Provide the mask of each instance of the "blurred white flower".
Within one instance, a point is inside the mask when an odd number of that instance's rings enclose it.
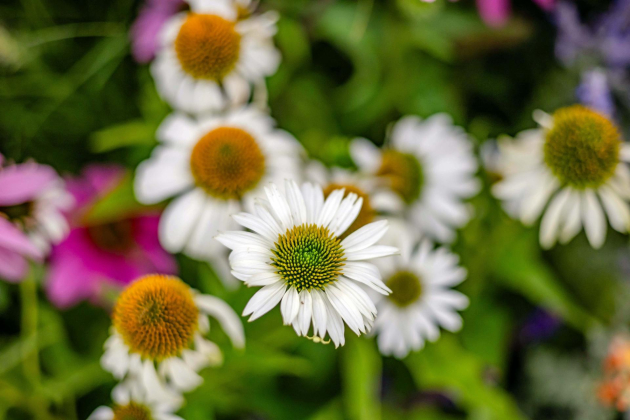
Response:
[[[375,322],[374,330],[378,335],[379,350],[385,355],[393,355],[398,358],[404,358],[409,352],[423,348],[426,340],[435,341],[440,337],[439,326],[451,331],[458,331],[462,325],[462,320],[457,311],[466,308],[469,302],[466,296],[450,288],[466,279],[466,270],[458,265],[459,257],[443,247],[437,248],[427,239],[420,240],[406,222],[393,220],[391,224],[391,228],[383,240],[385,244],[398,246],[401,255],[378,260],[376,264],[382,274],[386,284],[393,292],[387,296],[377,296],[375,301],[379,314]]]
[[[126,381],[116,386],[112,393],[112,398],[114,403],[113,407],[103,406],[99,407],[89,416],[87,420],[184,420],[172,413],[178,409],[180,404],[173,405],[167,401],[152,401],[147,397],[146,392],[139,383],[131,381]]]
[[[253,213],[241,213],[234,216],[238,223],[254,232],[229,232],[219,235],[216,239],[232,250],[230,261],[234,275],[250,287],[264,286],[251,298],[242,315],[251,315],[250,321],[257,319],[280,303],[284,324],[293,326],[298,335],[307,337],[312,321],[314,337],[324,340],[327,333],[336,346],[345,344],[344,321],[357,336],[370,330],[377,312],[370,298],[357,283],[365,285],[382,294],[388,294],[389,290],[382,282],[377,268],[367,260],[395,254],[397,248],[375,244],[387,232],[387,220],[366,225],[341,241],[340,237],[354,221],[361,209],[362,199],[352,192],[346,196],[343,189],[333,191],[326,200],[320,187],[306,182],[300,189],[294,181],[286,181],[286,194],[281,193],[274,184],[266,188],[267,200],[258,200]]]
[[[630,159],[630,149],[622,141],[618,130],[612,121],[603,115],[582,106],[577,105],[558,110],[552,116],[538,110],[533,116],[542,128],[527,130],[519,133],[515,139],[505,138],[499,140],[503,180],[494,185],[493,194],[503,201],[509,213],[527,225],[532,225],[543,214],[540,229],[540,243],[545,248],[550,248],[558,241],[565,244],[578,234],[583,227],[592,248],[599,248],[604,244],[607,230],[606,215],[612,228],[623,233],[627,232],[630,224],[630,210],[626,201],[630,198],[630,172],[625,162]]]
[[[271,41],[276,31],[277,13],[267,12],[261,15],[250,15],[244,19],[239,19],[239,12],[250,11],[242,4],[238,4],[231,0],[189,0],[190,11],[180,13],[172,17],[163,27],[160,34],[160,47],[151,69],[159,92],[175,109],[192,113],[199,113],[222,110],[229,106],[241,106],[249,99],[252,83],[261,83],[266,77],[275,73],[280,62],[280,54]]]
[[[193,119],[178,113],[173,114],[164,121],[158,130],[157,137],[162,144],[154,150],[151,158],[138,166],[135,182],[135,190],[138,200],[146,204],[154,204],[172,196],[178,196],[167,207],[160,221],[159,236],[162,246],[170,252],[183,252],[192,257],[211,261],[223,280],[229,280],[229,270],[223,248],[213,239],[219,231],[239,228],[230,217],[233,213],[246,209],[251,209],[255,198],[263,194],[262,186],[270,181],[281,182],[286,178],[298,179],[302,149],[298,142],[288,133],[274,128],[275,122],[266,114],[251,107],[246,107],[221,116]]]
[[[409,116],[402,119],[393,126],[390,143],[381,150],[365,139],[355,139],[351,145],[351,155],[361,170],[374,176],[379,180],[383,193],[393,190],[396,194],[388,194],[389,200],[385,202],[380,201],[373,206],[378,210],[389,211],[396,208],[402,209],[401,214],[410,222],[410,226],[439,241],[447,243],[455,240],[455,229],[465,225],[471,217],[471,208],[463,201],[479,192],[480,183],[475,177],[478,165],[474,155],[472,145],[467,135],[461,128],[454,126],[450,117],[444,114],[437,114],[423,121],[417,117]]]
[[[205,367],[220,364],[223,356],[217,345],[202,336],[208,332],[210,326],[208,316],[216,317],[235,347],[244,348],[245,339],[242,325],[238,316],[225,302],[213,296],[200,294],[176,277],[155,274],[142,277],[129,285],[118,298],[112,316],[113,324],[110,336],[105,344],[105,351],[101,360],[102,367],[113,374],[116,379],[128,381],[132,384],[140,384],[148,402],[167,404],[174,407],[181,402],[181,393],[189,391],[200,385],[204,380],[196,373]]]

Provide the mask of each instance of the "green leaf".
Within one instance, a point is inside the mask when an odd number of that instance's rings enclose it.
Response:
[[[348,419],[355,420],[376,420],[381,418],[380,391],[382,365],[380,356],[373,341],[349,335],[341,354],[341,363],[344,404]]]
[[[137,145],[150,145],[155,144],[155,127],[146,123],[141,120],[134,120],[128,122],[112,126],[94,133],[90,136],[90,149],[95,153],[100,153],[110,151],[118,148]]]
[[[418,387],[425,389],[443,389],[452,392],[454,400],[468,411],[471,418],[493,420],[522,420],[526,419],[509,393],[498,386],[490,384],[484,380],[485,364],[477,357],[460,346],[454,336],[448,334],[441,337],[439,341],[429,345],[420,352],[413,353],[404,360],[407,365]]]

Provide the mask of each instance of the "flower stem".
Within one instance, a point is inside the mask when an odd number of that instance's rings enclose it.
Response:
[[[38,311],[37,286],[33,274],[32,269],[26,279],[20,283],[20,287],[22,306],[22,315],[21,324],[22,336],[24,340],[32,340],[34,345],[31,353],[24,358],[23,369],[24,375],[34,388],[39,385],[41,373],[40,372],[39,355],[37,343]]]

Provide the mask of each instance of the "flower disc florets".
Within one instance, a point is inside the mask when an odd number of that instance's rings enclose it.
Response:
[[[544,160],[555,176],[562,182],[578,189],[595,188],[604,184],[614,173],[619,160],[620,140],[620,135],[615,125],[606,117],[596,112],[582,106],[577,105],[557,110],[553,116],[553,126],[547,131],[544,147]]]
[[[422,293],[422,285],[420,279],[416,274],[409,271],[398,271],[390,277],[386,284],[393,292],[387,297],[399,307],[405,307],[417,301],[420,297]]]
[[[114,326],[132,352],[140,354],[144,357],[154,360],[162,360],[179,354],[191,345],[195,333],[198,329],[198,321],[199,311],[194,301],[192,292],[188,285],[175,277],[160,275],[148,275],[131,284],[119,297],[114,309],[113,318]]]
[[[180,29],[175,42],[175,50],[179,61],[183,70],[196,79],[206,79],[220,81],[234,69],[239,57],[241,36],[235,29],[234,23],[216,15],[198,14],[190,13]]]
[[[424,181],[424,174],[421,164],[416,157],[411,154],[401,152],[394,150],[385,150],[382,155],[381,166],[376,174],[389,180],[390,186],[406,203],[410,204],[420,197]]]
[[[340,244],[340,240],[331,233],[328,228],[309,223],[291,228],[284,234],[279,236],[276,246],[272,251],[275,256],[272,265],[276,268],[278,273],[287,285],[295,287],[298,292],[305,289],[309,290],[314,288],[322,290],[329,284],[335,282],[341,273],[345,262],[344,252]]]
[[[113,410],[114,413],[113,420],[153,420],[150,409],[143,405],[131,402],[130,404],[124,405],[115,406]]]

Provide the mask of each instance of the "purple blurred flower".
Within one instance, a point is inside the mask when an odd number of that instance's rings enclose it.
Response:
[[[497,27],[505,25],[509,18],[511,11],[511,0],[476,0],[478,10],[481,17],[488,26]],[[546,11],[552,11],[555,6],[555,0],[533,0],[540,8]]]
[[[544,340],[553,336],[561,324],[561,319],[557,316],[552,314],[541,308],[537,308],[526,319],[520,331],[519,336],[521,343],[529,343]]]
[[[615,108],[612,94],[606,73],[603,69],[597,68],[582,73],[582,78],[581,83],[577,89],[577,97],[581,103],[610,117],[614,117],[614,112]]]
[[[174,274],[177,269],[174,259],[159,245],[158,236],[159,213],[151,211],[119,217],[109,221],[96,224],[85,222],[85,217],[91,209],[93,204],[117,186],[124,176],[124,170],[118,167],[95,165],[85,169],[82,178],[68,180],[68,189],[74,196],[77,204],[70,216],[72,229],[67,239],[53,249],[46,286],[49,299],[58,307],[69,307],[86,298],[96,303],[101,297],[103,286],[122,286],[145,274],[154,273]]]
[[[170,17],[176,14],[185,5],[184,0],[148,0],[145,5],[141,9],[137,18],[132,26],[130,34],[132,43],[132,54],[136,61],[140,63],[146,63],[152,60],[154,57],[159,45],[158,35],[162,27]]]
[[[42,261],[50,249],[50,243],[62,240],[68,232],[68,227],[62,212],[71,205],[71,198],[64,189],[62,180],[51,167],[31,162],[1,166],[5,158],[0,153],[0,278],[12,282],[22,281],[28,272],[28,259]]]
[[[558,32],[555,49],[557,58],[567,66],[575,66],[581,73],[581,83],[576,92],[578,99],[584,104],[600,111],[610,116],[614,114],[613,92],[619,91],[630,101],[630,93],[626,82],[627,76],[627,69],[630,64],[630,0],[616,0],[606,13],[596,18],[589,24],[585,24],[581,21],[577,8],[572,2],[564,1],[560,2],[556,9],[556,21]]]

